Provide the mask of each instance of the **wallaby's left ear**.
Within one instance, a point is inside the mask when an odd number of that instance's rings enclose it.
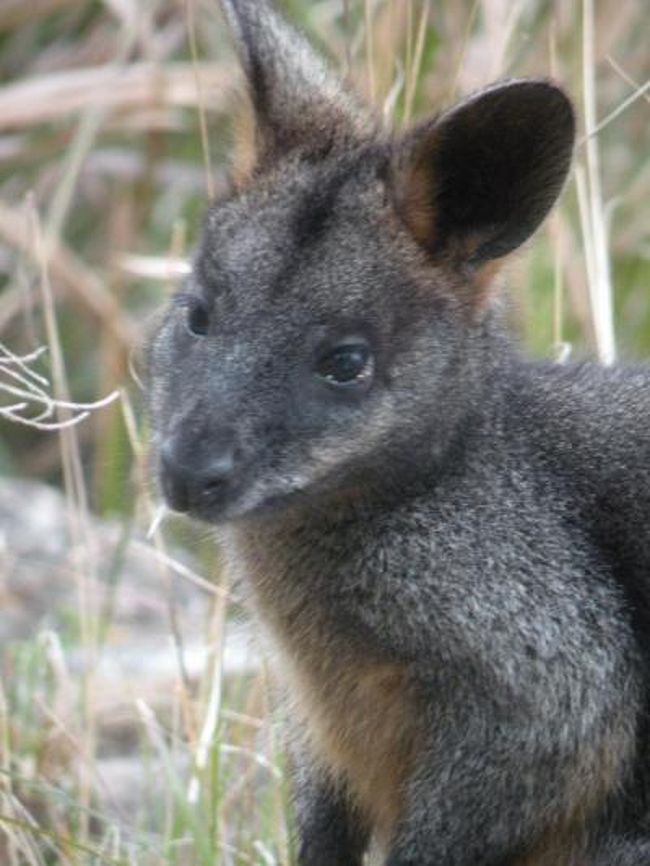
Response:
[[[395,161],[394,182],[397,208],[415,237],[433,255],[476,266],[507,254],[525,241],[543,220],[561,191],[570,165],[575,129],[574,112],[568,99],[558,87],[544,80],[513,80],[492,87],[475,95],[438,118],[415,129],[398,145]]]

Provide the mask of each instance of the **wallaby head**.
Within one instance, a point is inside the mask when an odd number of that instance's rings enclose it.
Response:
[[[268,4],[259,0],[222,0],[246,76],[256,123],[256,163],[231,196],[210,206],[188,281],[174,301],[151,347],[153,427],[164,492],[172,506],[215,522],[306,501],[325,501],[329,495],[401,478],[411,465],[422,467],[420,447],[434,458],[448,446],[465,415],[472,410],[494,355],[494,294],[490,289],[498,260],[524,242],[541,222],[561,190],[568,169],[574,134],[573,111],[562,91],[545,80],[514,80],[495,85],[405,133],[388,135]]]

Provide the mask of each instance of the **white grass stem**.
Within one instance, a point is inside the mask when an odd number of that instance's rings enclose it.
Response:
[[[404,88],[405,78],[404,71],[398,67],[394,82],[387,95],[382,108],[382,114],[385,126],[387,127],[391,125],[392,118],[394,117],[395,108],[398,100]]]
[[[369,99],[373,105],[377,96],[376,89],[375,62],[374,51],[374,36],[373,5],[372,0],[364,0],[365,37],[366,41],[366,66],[367,68]]]
[[[187,799],[189,804],[197,804],[200,795],[201,775],[206,767],[212,744],[214,740],[219,721],[222,698],[223,668],[222,663],[224,654],[215,652],[212,667],[212,677],[207,706],[202,727],[200,732],[195,755],[195,770],[190,780],[188,788]]]
[[[282,780],[283,776],[282,772],[279,767],[271,762],[262,754],[251,749],[226,743],[222,743],[219,748],[223,754],[242,755],[249,758],[260,767],[266,770],[278,781]]]
[[[7,367],[11,365],[15,365],[19,367],[27,377],[33,379],[40,384],[46,387],[50,385],[49,380],[32,369],[29,364],[33,363],[42,357],[47,351],[47,346],[42,346],[28,354],[20,356],[16,355],[0,340],[0,366]]]
[[[474,0],[473,4],[464,29],[460,47],[455,65],[455,69],[450,89],[448,98],[451,103],[457,93],[469,42],[471,33],[481,4],[481,0]]]
[[[93,764],[96,744],[96,731],[94,709],[94,682],[98,632],[98,621],[95,607],[97,572],[94,543],[89,525],[89,507],[78,437],[75,435],[72,410],[65,405],[56,406],[64,484],[69,507],[67,511],[74,558],[78,559],[77,598],[82,643],[91,663],[83,673],[82,686],[83,744],[84,761],[80,762],[78,776],[80,811],[79,837],[83,843],[89,839],[89,810],[91,802],[92,780],[88,767]],[[35,209],[31,209],[33,239],[40,268],[40,284],[47,339],[51,360],[54,397],[65,404],[70,402],[68,382],[48,269],[48,244],[42,232]]]
[[[624,81],[634,88],[644,87],[631,77],[611,55],[607,55],[605,58],[609,64]],[[646,103],[650,105],[650,97],[646,94],[642,94],[642,97]]]
[[[142,542],[132,541],[134,546],[146,551],[159,562],[167,567],[176,574],[208,594],[225,598],[229,598],[230,594],[228,590],[212,583],[198,574],[163,551]]]
[[[37,389],[25,391],[25,390],[0,382],[0,392],[11,394],[14,396],[23,397],[30,402],[44,405],[60,410],[82,411],[88,413],[92,411],[106,407],[120,397],[120,391],[116,390],[112,392],[107,396],[99,400],[88,403],[55,399]],[[8,374],[12,371],[3,371]]]
[[[597,135],[612,122],[618,118],[626,109],[640,98],[645,96],[650,90],[650,79],[643,84],[637,87],[618,107],[613,110],[590,131],[578,141],[578,146],[582,146],[589,141],[589,139]]]
[[[0,780],[0,789],[3,793],[0,802],[5,801],[9,803],[13,794],[12,765],[12,740],[9,716],[9,709],[4,689],[0,680],[0,766],[2,773]],[[3,828],[7,838],[7,849],[11,866],[18,866],[19,845],[14,832],[9,832],[7,827]]]
[[[14,413],[4,408],[0,410],[0,416],[9,421],[43,432],[51,432],[64,431],[77,426],[80,423],[87,419],[90,413],[82,413],[65,421],[50,422],[32,419],[23,416],[18,413]]]
[[[207,195],[210,200],[214,199],[216,189],[211,160],[210,147],[206,114],[206,103],[199,63],[194,14],[194,0],[186,0],[186,13],[188,38],[192,62],[192,67],[196,89],[196,102],[198,113],[201,143],[204,165]]]
[[[116,390],[103,399],[87,403],[82,403],[51,397],[41,385],[49,386],[48,380],[31,370],[26,362],[40,358],[45,350],[45,346],[25,356],[16,356],[7,347],[0,343],[0,374],[24,387],[18,387],[0,379],[0,394],[19,398],[21,402],[0,406],[0,418],[39,430],[46,431],[65,430],[78,424],[87,418],[92,411],[103,408],[116,400],[121,395]],[[34,417],[26,415],[27,410],[35,407],[41,408],[41,413]],[[56,415],[59,419],[55,421],[48,420]],[[14,369],[16,365],[21,372]]]
[[[590,269],[589,289],[597,353],[602,364],[611,365],[616,357],[613,317],[612,291],[607,232],[600,179],[598,137],[592,133],[597,128],[594,41],[594,19],[593,0],[583,0],[583,95],[586,132],[587,182],[587,220],[590,228],[592,261]]]
[[[160,529],[165,518],[169,512],[169,510],[166,505],[160,504],[155,511],[149,527],[146,534],[146,539],[151,540]]]
[[[409,122],[412,117],[420,71],[424,54],[424,49],[427,29],[430,11],[430,4],[429,0],[425,0],[419,21],[415,49],[410,69],[407,69],[405,100],[404,119],[405,123]]]
[[[118,269],[131,276],[142,277],[153,280],[166,282],[172,279],[189,275],[192,271],[191,263],[184,259],[168,257],[142,256],[130,254],[125,254],[118,257],[116,261]]]
[[[0,357],[0,372],[4,375],[28,388],[30,392],[24,392],[31,394],[35,400],[41,400],[44,402],[50,402],[50,399],[40,386],[34,384],[34,381],[8,366],[3,364]],[[7,393],[10,393],[11,386],[7,386]],[[4,389],[4,383],[0,383],[0,388]]]
[[[258,862],[235,846],[220,840],[218,844],[219,849],[230,856],[229,862],[241,862],[249,864],[255,864],[255,866],[259,866]]]
[[[277,866],[277,860],[264,843],[260,840],[256,840],[253,844],[253,847],[258,854],[263,858],[263,863],[267,866]]]
[[[10,819],[20,831],[19,836],[21,840],[20,853],[25,856],[30,866],[46,866],[45,858],[32,837],[32,833],[44,841],[49,849],[55,853],[61,860],[56,859],[58,864],[70,866],[69,858],[64,858],[61,851],[57,850],[51,838],[52,834],[41,832],[36,820],[28,809],[17,797],[13,795],[9,797],[11,815]]]

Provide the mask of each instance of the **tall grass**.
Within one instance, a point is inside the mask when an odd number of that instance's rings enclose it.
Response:
[[[282,755],[269,709],[267,677],[263,665],[233,673],[228,664],[228,629],[240,610],[213,544],[195,531],[182,549],[189,530],[169,521],[155,525],[156,505],[146,472],[146,423],[142,420],[137,351],[150,319],[181,274],[207,199],[225,188],[229,154],[243,146],[232,118],[239,78],[215,2],[44,0],[30,4],[8,0],[0,5],[0,330],[0,469],[9,474],[44,479],[65,489],[71,581],[77,582],[74,614],[54,618],[55,626],[0,647],[0,862],[10,864],[269,864],[290,862],[290,823]],[[571,5],[560,0],[285,0],[287,9],[396,129],[500,76],[552,75],[569,90],[582,116],[573,179],[549,224],[509,267],[516,324],[532,351],[546,356],[596,355],[605,362],[650,351],[650,305],[645,293],[650,271],[646,203],[650,190],[646,5],[642,0],[587,0]],[[125,550],[143,550],[168,606],[167,642],[173,647],[174,673],[156,692],[124,671],[106,694],[105,655],[123,639],[111,613],[126,585]],[[112,808],[102,773],[102,756],[116,726],[135,739],[127,754],[140,791],[128,813]],[[108,585],[92,514],[112,515],[120,526]],[[205,621],[188,626],[176,604],[179,581],[204,599]],[[200,667],[189,665],[189,640],[199,632],[205,649]]]

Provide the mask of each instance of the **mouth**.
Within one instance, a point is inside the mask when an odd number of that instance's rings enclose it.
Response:
[[[175,483],[163,471],[159,477],[160,485],[166,505],[173,511],[204,522],[217,524],[225,522],[235,516],[237,509],[236,503],[239,497],[225,485],[214,485],[197,490],[193,490]]]
[[[261,488],[256,485],[248,486],[239,485],[235,486],[231,483],[216,483],[193,488],[185,484],[181,484],[162,469],[159,473],[159,481],[165,502],[171,510],[206,523],[217,525],[248,517],[265,516],[284,509],[304,495],[299,489],[271,490]]]

